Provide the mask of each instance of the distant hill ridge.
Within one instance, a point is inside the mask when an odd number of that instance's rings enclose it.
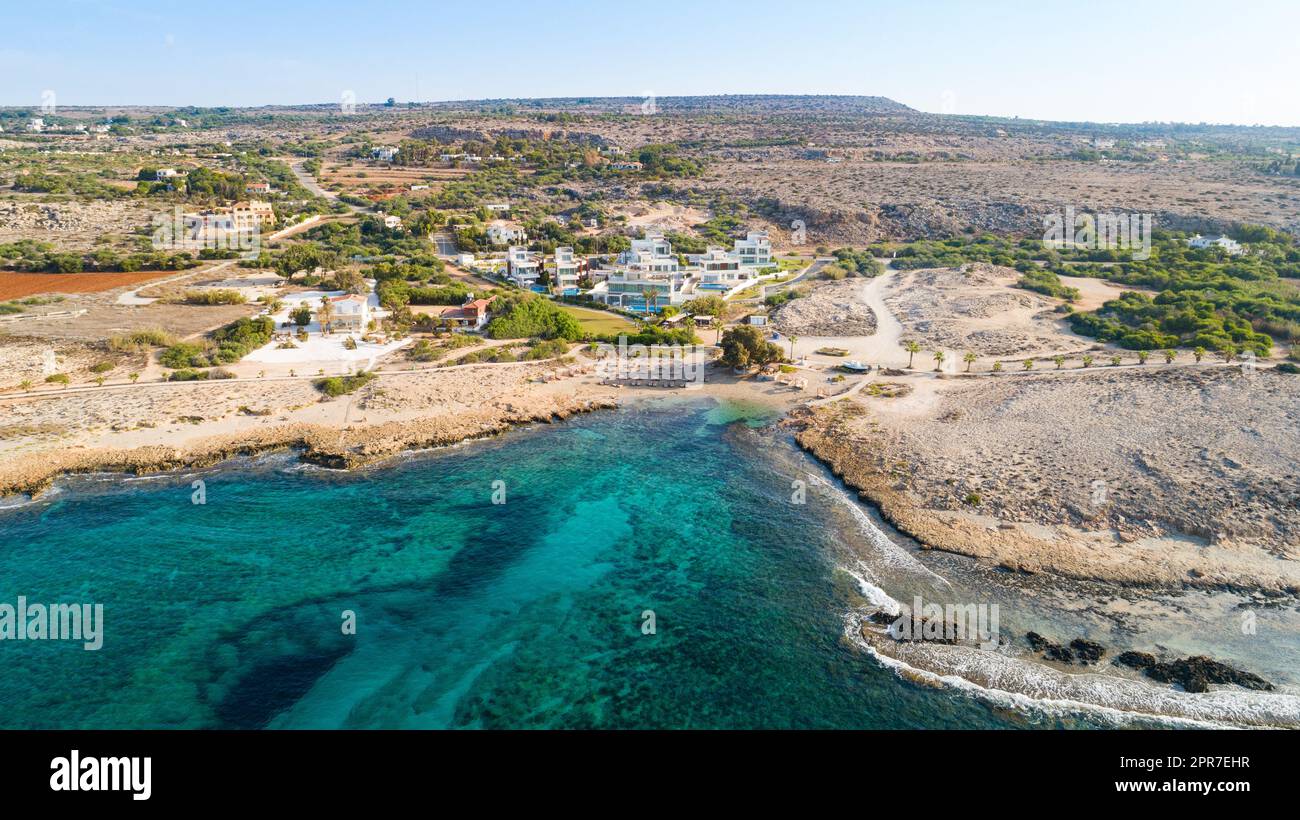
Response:
[[[867,113],[872,114],[902,114],[917,113],[914,109],[883,96],[833,95],[786,95],[738,94],[732,95],[681,96],[514,98],[453,101],[424,104],[430,107],[457,109],[481,109],[508,106],[527,109],[593,112],[631,112],[647,108],[652,100],[656,112],[689,111],[750,111]]]

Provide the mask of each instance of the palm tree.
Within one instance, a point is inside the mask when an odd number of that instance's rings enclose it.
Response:
[[[1145,365],[1149,357],[1149,352],[1145,350],[1140,350],[1137,354],[1139,363]]]
[[[922,349],[918,342],[910,340],[903,343],[903,347],[909,354],[909,360],[908,369],[912,369],[913,365],[913,356]]]
[[[1237,354],[1236,346],[1230,343],[1226,343],[1219,348],[1219,352],[1226,363],[1230,363]]]
[[[966,364],[966,372],[970,372],[972,364],[977,358],[976,354],[968,350],[963,356],[963,360]]]
[[[715,344],[720,344],[720,335],[724,325],[723,320],[719,317],[715,317],[711,323],[711,327],[716,330],[715,340]]]
[[[128,377],[133,385],[134,384],[137,383],[140,377],[140,373],[131,373]]]
[[[1176,352],[1170,349],[1166,349],[1161,352],[1165,360],[1166,364],[1172,364],[1176,357]]]
[[[938,350],[933,353],[933,358],[936,363],[935,372],[941,372],[943,362],[945,359],[945,354],[943,350]]]
[[[1118,354],[1111,356],[1112,366],[1119,366],[1122,361],[1122,356]]]
[[[1023,361],[1023,368],[1026,372],[1033,369],[1035,362],[1033,358],[1029,358]]]
[[[321,301],[321,306],[318,311],[318,317],[321,327],[322,333],[328,335],[331,329],[333,314],[333,307],[328,296],[322,296]]]
[[[19,384],[20,388],[25,392],[29,392],[32,386],[32,381],[29,379],[23,379]]]
[[[1094,357],[1089,354],[1083,355],[1081,360],[1083,368],[1087,368],[1091,366],[1094,361]]]
[[[1200,363],[1203,357],[1207,351],[1204,347],[1196,346],[1193,351],[1194,358],[1197,363]]]
[[[655,289],[647,287],[642,292],[643,299],[645,300],[647,317],[651,313],[657,294]]]
[[[794,352],[794,346],[798,339],[798,337],[794,335],[789,336],[790,342],[790,358],[793,362],[795,357]]]
[[[1056,365],[1056,369],[1061,369],[1066,360],[1066,358],[1062,355],[1059,354],[1053,357],[1053,361]]]

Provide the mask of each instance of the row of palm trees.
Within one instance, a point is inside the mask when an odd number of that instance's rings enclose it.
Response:
[[[31,379],[25,378],[19,382],[19,387],[25,392],[30,392],[34,385]],[[102,374],[96,376],[93,380],[98,386],[102,387],[106,380]],[[70,379],[57,379],[53,380],[47,379],[47,381],[55,381],[61,384],[66,389],[70,383]],[[128,377],[133,385],[140,379],[140,373],[131,373]]]
[[[908,369],[913,369],[914,355],[922,350],[919,343],[913,340],[903,342],[903,346],[909,355]],[[1225,363],[1230,362],[1236,357],[1238,352],[1234,346],[1226,345],[1217,351],[1222,357]],[[947,354],[942,350],[935,350],[932,357],[936,364],[935,371],[940,373]],[[970,372],[972,364],[979,358],[973,351],[966,351],[961,358],[966,363],[966,372]],[[1176,350],[1168,349],[1157,351],[1164,359],[1166,364],[1172,364],[1177,356]],[[1082,368],[1090,368],[1096,360],[1092,354],[1084,354],[1080,359]],[[1068,359],[1065,355],[1058,354],[1050,358],[1058,370],[1062,368]],[[1196,362],[1200,363],[1208,351],[1202,347],[1195,347],[1192,352]],[[1141,350],[1136,352],[1139,364],[1146,364],[1150,357],[1152,351]],[[1115,354],[1108,358],[1112,366],[1119,366],[1123,361],[1123,355]],[[1033,370],[1036,362],[1032,357],[1022,361],[1023,370]],[[1000,360],[993,363],[993,372],[1001,372],[1003,364]]]

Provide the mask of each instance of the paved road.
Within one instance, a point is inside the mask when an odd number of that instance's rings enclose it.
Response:
[[[333,202],[340,201],[338,194],[321,187],[313,176],[307,172],[304,166],[306,159],[290,161],[289,167],[301,185],[310,192]],[[349,203],[343,203],[355,213],[363,213],[366,208]]]
[[[441,256],[453,256],[458,253],[458,249],[452,236],[445,232],[439,232],[431,235],[431,239],[437,247],[437,253]]]

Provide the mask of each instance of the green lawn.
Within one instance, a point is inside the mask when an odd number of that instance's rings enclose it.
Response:
[[[622,316],[604,311],[563,304],[557,304],[561,309],[571,314],[578,320],[584,331],[594,334],[606,334],[631,333],[637,331],[637,324]]]

